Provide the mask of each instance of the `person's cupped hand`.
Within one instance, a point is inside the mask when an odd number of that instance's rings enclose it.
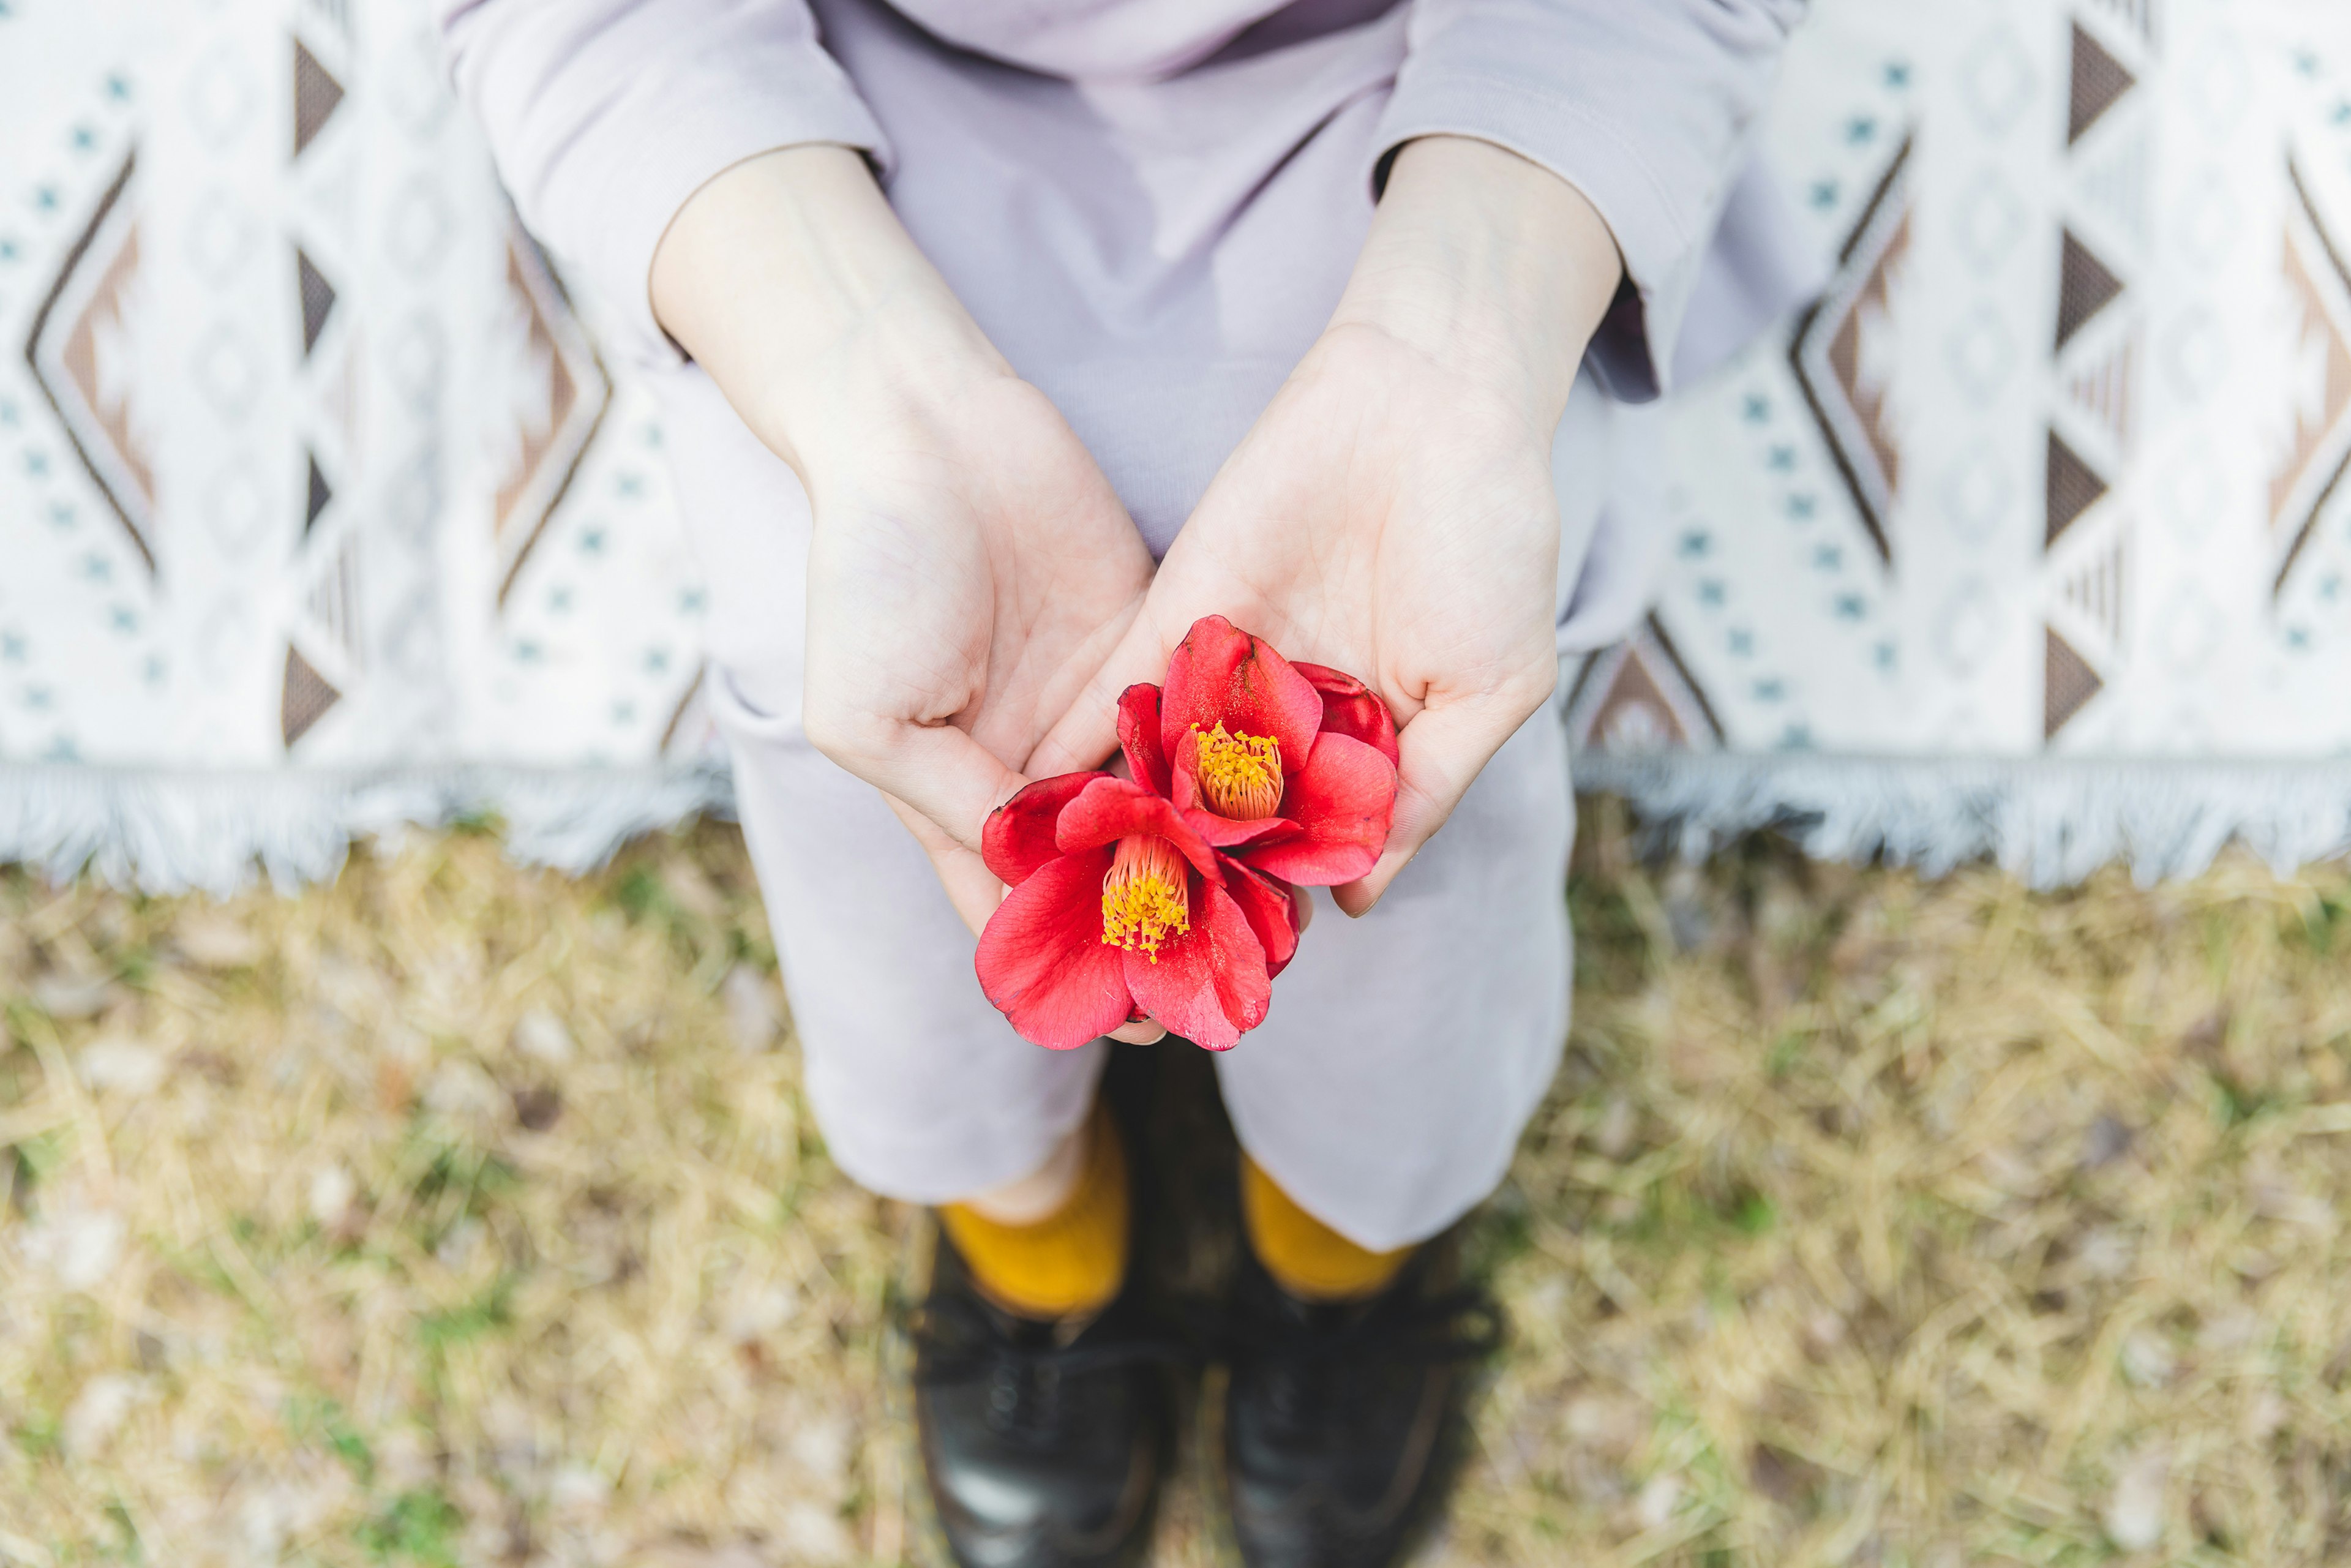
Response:
[[[1196,617],[1216,612],[1277,644],[1286,654],[1355,674],[1384,700],[1400,724],[1399,799],[1388,847],[1367,877],[1332,891],[1342,908],[1361,915],[1440,825],[1489,758],[1553,689],[1556,667],[1552,626],[1560,528],[1549,464],[1550,431],[1483,386],[1376,328],[1344,325],[1323,335],[1212,483],[1161,566],[1141,613],[1095,685],[1031,759],[1040,773],[1089,765],[1112,737],[1103,715],[1126,683],[1155,679]]]
[[[1014,372],[902,226],[862,156],[845,146],[809,144],[779,148],[730,167],[698,190],[674,219],[654,255],[650,290],[657,321],[694,356],[755,434],[798,474],[811,505],[803,704],[806,734],[828,757],[882,791],[928,852],[957,911],[977,934],[1003,893],[976,852],[987,812],[1019,788],[1031,749],[1084,687],[1134,616],[1151,576],[1150,555],[1106,478],[1050,402]]]
[[[910,393],[900,388],[846,415],[844,438],[811,451],[805,463],[814,521],[810,558],[805,724],[812,744],[882,791],[929,854],[959,913],[977,932],[1003,893],[976,852],[985,817],[1021,785],[1031,751],[1098,670],[1133,618],[1150,577],[1150,559],[1134,525],[1092,459],[1044,395],[1006,371],[983,371]]]
[[[1397,154],[1369,235],[1333,319],[1214,479],[1160,567],[1143,609],[1110,661],[1030,758],[1041,774],[1090,765],[1112,747],[1117,695],[1130,682],[1154,679],[1196,618],[1217,612],[1299,658],[1348,672],[1386,701],[1399,727],[1399,794],[1387,847],[1366,877],[1332,891],[1345,912],[1364,915],[1446,820],[1490,758],[1554,689],[1559,522],[1550,449],[1585,345],[1624,275],[1614,240],[1596,211],[1566,181],[1503,149],[1469,139],[1437,135],[1408,143]]]

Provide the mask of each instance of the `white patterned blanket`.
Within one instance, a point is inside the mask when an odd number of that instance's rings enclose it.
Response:
[[[1838,271],[1826,296],[1671,408],[1670,564],[1660,605],[1641,634],[1571,672],[1582,774],[1703,835],[1765,820],[1801,821],[1823,850],[1950,861],[1990,851],[2046,882],[2128,853],[2148,873],[2194,869],[2233,835],[2289,862],[2351,847],[2351,8],[2335,0],[1821,0],[1770,117],[1771,153]],[[699,594],[673,517],[656,419],[522,233],[440,77],[420,7],[402,0],[0,0],[0,854],[164,886],[330,872],[352,833],[494,808],[522,854],[580,865],[632,832],[726,800],[723,770],[697,701]]]

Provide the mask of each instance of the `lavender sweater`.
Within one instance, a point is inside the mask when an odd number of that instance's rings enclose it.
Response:
[[[1499,143],[1576,184],[1611,226],[1629,277],[1586,361],[1610,394],[1638,402],[1735,347],[1803,289],[1811,272],[1750,165],[1750,135],[1801,0],[434,0],[453,70],[529,227],[622,324],[632,352],[655,367],[678,363],[647,302],[650,259],[670,220],[697,187],[737,161],[781,145],[829,141],[865,150],[906,225],[1017,369],[1055,398],[1158,549],[1190,503],[1328,317],[1364,234],[1386,153],[1415,136],[1451,131]]]

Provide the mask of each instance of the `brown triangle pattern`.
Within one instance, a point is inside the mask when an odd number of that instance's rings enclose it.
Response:
[[[2070,402],[2094,417],[2109,434],[2117,452],[2128,453],[2133,431],[2133,390],[2137,342],[2135,336],[2124,340],[2104,357],[2070,376],[2065,384]]]
[[[1630,751],[1685,747],[1689,738],[1660,685],[1635,647],[1629,649],[1618,665],[1593,716],[1593,737],[1604,749]]]
[[[2122,282],[2069,229],[2064,232],[2055,345],[2060,351],[2083,327],[2125,290]]]
[[[2103,688],[2104,681],[2082,656],[2053,628],[2045,628],[2044,698],[2044,740],[2053,737]]]
[[[317,522],[332,500],[332,492],[315,453],[307,454],[308,465],[305,526],[304,530],[306,538],[313,529]]]
[[[1702,689],[1683,662],[1654,612],[1621,643],[1592,655],[1579,674],[1568,703],[1571,742],[1576,748],[1635,754],[1664,748],[1716,749],[1723,744],[1722,729]]]
[[[2053,546],[2081,515],[2105,495],[2109,486],[2053,429],[2049,432],[2045,482],[2045,523],[2044,549]]]
[[[281,701],[281,728],[286,746],[290,749],[341,697],[342,693],[324,678],[297,649],[288,646]]]
[[[2109,647],[2120,647],[2124,632],[2127,576],[2127,534],[2117,533],[2111,543],[2062,585],[2063,600],[2103,632]]]
[[[338,79],[320,63],[298,37],[294,41],[293,85],[295,100],[294,154],[298,158],[307,150],[342,103],[346,91]]]
[[[297,246],[298,279],[303,324],[304,354],[306,359],[312,353],[337,303],[337,292],[302,248]]]
[[[2136,85],[2136,77],[2077,22],[2073,24],[2067,143],[2071,146],[2126,93]]]

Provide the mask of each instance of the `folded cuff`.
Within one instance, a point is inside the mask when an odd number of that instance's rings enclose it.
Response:
[[[786,146],[832,142],[860,149],[886,170],[891,151],[878,123],[831,58],[812,44],[749,48],[722,62],[703,57],[646,73],[579,126],[525,216],[618,319],[631,354],[653,364],[674,364],[684,357],[654,321],[649,291],[652,259],[670,224],[693,194],[716,176],[748,158]]]

